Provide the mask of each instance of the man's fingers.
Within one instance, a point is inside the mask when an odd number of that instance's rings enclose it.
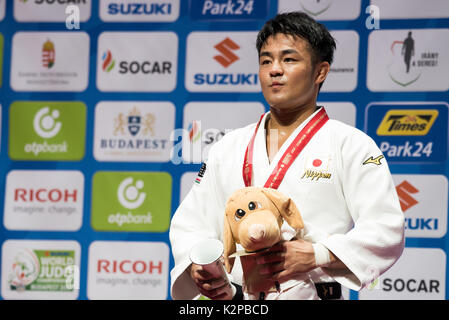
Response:
[[[271,275],[280,272],[284,270],[284,263],[282,262],[276,262],[278,263],[274,263],[268,264],[265,266],[259,269],[259,273],[262,275]]]
[[[206,290],[205,291],[204,286],[200,287],[199,288],[200,293],[205,296],[215,300],[225,299],[227,298],[231,298],[233,297],[228,297],[229,293],[233,291],[229,289],[230,285],[227,281],[224,284],[217,288],[210,290]]]
[[[269,263],[280,262],[285,260],[285,255],[283,251],[277,251],[269,254],[265,254],[258,257],[256,259],[257,264],[265,264]]]
[[[208,291],[220,288],[224,285],[228,283],[227,282],[226,280],[221,278],[222,279],[217,279],[206,282],[201,285],[203,289],[204,289]]]

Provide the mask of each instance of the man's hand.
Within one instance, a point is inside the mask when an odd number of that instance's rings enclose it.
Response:
[[[312,243],[299,239],[293,239],[290,241],[282,241],[275,245],[267,251],[263,252],[255,259],[259,265],[263,265],[260,271],[261,274],[268,275],[270,279],[281,282],[292,278],[300,274],[308,272],[316,267],[315,259],[315,255]]]
[[[233,297],[233,291],[231,285],[227,279],[219,278],[213,278],[211,274],[205,270],[203,268],[201,265],[194,264],[192,263],[189,267],[188,271],[194,282],[198,288],[199,292],[203,295],[213,300],[231,300]]]

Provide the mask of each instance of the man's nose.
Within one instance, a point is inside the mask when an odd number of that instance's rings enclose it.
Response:
[[[281,63],[280,63],[277,61],[273,61],[272,65],[271,66],[270,72],[270,76],[275,77],[281,75],[283,75],[283,69]]]

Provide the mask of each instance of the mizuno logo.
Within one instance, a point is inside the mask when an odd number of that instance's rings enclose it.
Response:
[[[382,164],[381,161],[384,157],[385,156],[381,155],[375,158],[372,157],[374,156],[372,156],[363,162],[363,165],[369,164],[371,163],[379,166],[380,165]]]
[[[214,56],[214,59],[218,62],[224,67],[226,68],[236,61],[240,58],[231,51],[231,50],[235,50],[240,49],[240,46],[238,45],[228,37],[221,42],[214,46],[214,48],[218,50],[222,55],[220,55]]]

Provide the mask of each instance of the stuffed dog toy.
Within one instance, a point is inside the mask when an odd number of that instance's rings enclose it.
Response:
[[[236,254],[236,244],[240,244],[246,251],[240,255],[243,271],[243,290],[247,299],[265,297],[271,292],[280,292],[280,285],[264,276],[259,274],[259,268],[252,253],[262,251],[271,247],[282,240],[281,226],[285,220],[293,228],[298,231],[304,228],[303,220],[298,209],[293,201],[275,189],[252,187],[248,187],[236,191],[228,200],[226,204],[224,224],[224,261],[228,274],[232,270]],[[299,298],[313,299],[317,298],[315,287],[307,276],[307,284]],[[291,299],[298,299],[297,296]]]

